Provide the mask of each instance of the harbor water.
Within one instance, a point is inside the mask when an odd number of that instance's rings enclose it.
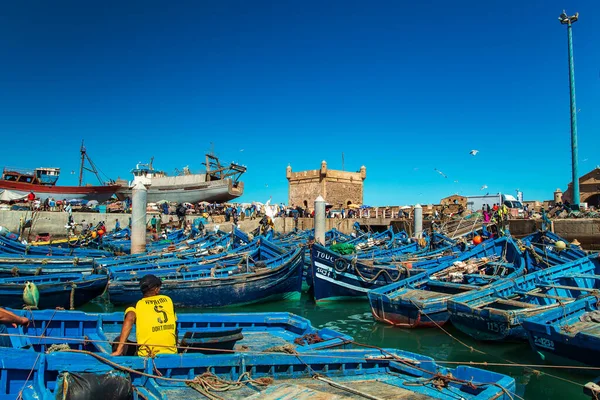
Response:
[[[213,309],[177,309],[177,313],[194,312],[278,312],[287,311],[309,319],[318,328],[327,327],[353,336],[356,342],[382,347],[404,349],[429,356],[444,365],[454,367],[454,361],[465,365],[469,362],[507,364],[515,363],[519,366],[475,366],[507,374],[515,378],[517,385],[516,399],[520,398],[538,400],[586,399],[582,386],[600,373],[598,372],[560,368],[552,369],[529,367],[523,365],[539,365],[544,363],[531,349],[528,343],[488,343],[478,342],[461,333],[450,325],[444,326],[445,332],[438,328],[424,329],[402,329],[373,321],[368,301],[347,301],[316,303],[304,293],[299,301],[283,301],[237,307]],[[82,309],[91,312],[110,311],[120,311],[124,308],[115,308],[97,303],[90,303]],[[451,362],[445,365],[441,362]]]

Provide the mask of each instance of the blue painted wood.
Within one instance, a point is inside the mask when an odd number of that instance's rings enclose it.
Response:
[[[505,282],[501,282],[483,290],[469,292],[463,295],[456,296],[448,300],[448,310],[451,321],[456,328],[479,340],[526,340],[527,336],[521,322],[527,318],[567,304],[582,296],[590,295],[600,290],[600,264],[596,255],[562,264]]]
[[[88,257],[102,257],[111,255],[111,253],[102,250],[71,247],[64,245],[67,247],[41,246],[36,246],[26,245],[16,240],[12,240],[4,236],[0,236],[0,254],[8,254],[41,255],[53,256],[62,255]]]
[[[178,278],[182,272],[192,272],[203,271],[207,275],[213,267],[223,271],[236,271],[241,266],[246,267],[246,260],[249,260],[249,267],[260,261],[269,261],[285,254],[286,251],[263,239],[258,239],[245,246],[237,248],[234,252],[224,252],[211,255],[206,251],[206,255],[191,258],[185,257],[171,257],[159,260],[149,263],[144,263],[128,265],[111,266],[107,268],[112,280],[117,281],[128,281],[142,273],[151,273],[174,278]]]
[[[523,320],[522,324],[527,334],[530,345],[534,351],[549,361],[558,361],[561,365],[565,363],[570,364],[578,363],[590,365],[596,367],[600,366],[600,322],[586,322],[584,316],[591,312],[598,312],[598,297],[594,293],[569,303]]]
[[[349,348],[352,337],[327,328],[318,329],[312,326],[309,320],[290,313],[277,312],[273,313],[178,313],[177,328],[180,339],[189,332],[231,329],[242,329],[243,339],[238,342],[238,350],[255,351],[263,351],[276,345],[293,344],[297,352],[302,352],[338,348]],[[51,310],[37,311],[13,310],[16,314],[27,317],[36,322],[25,328],[8,326],[8,333],[15,336],[10,337],[14,348],[28,347],[35,351],[45,352],[51,344],[69,343],[72,348],[107,353],[111,353],[111,342],[117,340],[120,334],[124,317],[124,313],[87,313],[76,311],[57,311]],[[310,344],[301,339],[307,335],[317,335],[323,341]],[[129,340],[135,341],[135,326]],[[93,342],[85,342],[84,338],[98,340]],[[43,334],[45,338],[37,338]]]
[[[29,275],[33,275],[57,273],[78,273],[89,274],[96,270],[96,264],[94,258],[86,257],[77,257],[67,256],[59,257],[55,256],[51,257],[36,255],[15,255],[13,256],[5,256],[0,258],[0,276]]]
[[[213,267],[196,269],[186,272],[169,269],[163,270],[148,270],[126,278],[114,274],[109,284],[109,292],[110,301],[114,304],[134,304],[140,297],[138,280],[147,273],[152,273],[163,278],[161,293],[171,297],[175,305],[182,307],[216,307],[247,304],[267,301],[295,296],[299,296],[302,284],[303,250],[298,249],[282,255],[259,263],[249,260],[247,264],[243,263],[218,269]]]
[[[451,246],[434,250],[430,253],[415,253],[414,260],[410,261],[404,256],[408,254],[406,248],[419,249],[418,245],[411,245],[400,247],[395,254],[394,249],[382,252],[383,256],[378,258],[374,255],[369,258],[365,258],[339,255],[325,247],[315,244],[311,250],[313,294],[316,301],[331,300],[337,300],[345,298],[365,298],[369,290],[380,288],[412,275],[438,266],[442,263],[455,259],[458,250]],[[396,258],[394,262],[388,260]]]
[[[491,241],[486,241],[461,255],[454,261],[446,262],[411,277],[378,289],[372,290],[368,294],[372,312],[375,318],[380,321],[399,326],[411,328],[418,327],[427,327],[441,325],[448,321],[447,300],[455,295],[474,290],[504,279],[520,276],[525,272],[525,260],[517,246],[511,238],[504,237]],[[497,261],[487,262],[479,268],[476,273],[455,274],[450,276],[447,270],[458,263],[482,258],[498,257]]]
[[[43,309],[52,309],[58,307],[69,309],[71,305],[71,294],[73,294],[73,303],[74,307],[78,307],[89,302],[104,293],[108,283],[108,277],[105,275],[84,275],[75,273],[73,274],[56,274],[10,278],[0,278],[0,303],[4,307],[22,308],[24,304],[23,301],[23,293],[27,282],[34,282],[40,294],[38,308]]]
[[[161,377],[189,380],[207,371],[229,381],[237,381],[246,372],[254,379],[270,377],[276,384],[281,381],[303,384],[310,382],[317,383],[312,377],[318,375],[334,382],[368,392],[368,388],[383,382],[380,386],[387,398],[409,398],[416,395],[443,400],[456,399],[457,393],[465,400],[510,399],[515,390],[515,380],[505,375],[466,366],[447,368],[437,365],[430,357],[395,349],[385,349],[402,361],[389,358],[380,350],[335,350],[297,355],[278,353],[219,355],[204,356],[199,354],[173,355],[162,355],[150,362],[138,357],[106,357],[130,369]],[[25,399],[49,400],[56,398],[56,380],[62,371],[78,372],[105,373],[115,369],[90,355],[59,352],[41,355],[37,358],[36,353],[28,350],[0,349],[0,362],[10,366],[10,385],[0,388],[5,396],[16,396],[21,387],[26,386]],[[140,393],[159,399],[175,399],[192,398],[200,396],[183,382],[177,382],[131,374],[132,383]],[[240,389],[216,393],[229,399],[243,399],[257,394],[269,387],[248,384]],[[450,376],[469,383],[451,382],[446,388],[435,387],[429,379],[437,374]],[[338,389],[323,383],[317,390],[327,393],[340,393]],[[34,377],[25,385],[28,371],[33,371]]]
[[[527,264],[527,268],[529,272],[580,259],[588,254],[578,246],[570,244],[567,240],[549,231],[538,231],[517,241],[517,243],[525,252]],[[566,244],[567,248],[563,250],[559,250],[555,245],[559,240]]]

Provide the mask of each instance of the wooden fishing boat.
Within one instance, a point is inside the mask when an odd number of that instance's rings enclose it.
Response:
[[[145,274],[152,273],[163,279],[161,293],[171,297],[175,305],[182,307],[217,307],[248,304],[274,300],[283,298],[290,299],[299,297],[302,284],[303,250],[297,249],[267,261],[240,263],[222,268],[217,266],[206,268],[195,269],[188,272],[182,269],[146,270],[135,275],[128,274],[122,275],[113,274],[109,286],[110,301],[114,304],[132,304],[139,300],[139,281]]]
[[[66,248],[51,246],[32,246],[28,244],[24,244],[15,239],[11,239],[7,236],[0,236],[0,254],[38,255],[47,256],[69,256],[92,257],[101,257],[110,256],[112,253],[103,250],[75,247],[64,247]]]
[[[208,255],[218,248],[221,247],[230,251],[234,248],[231,244],[227,235],[221,232],[216,234],[208,234],[201,239],[196,241],[191,247],[189,243],[180,243],[174,244],[168,248],[146,252],[146,254],[137,254],[131,255],[127,254],[113,257],[109,257],[96,260],[97,264],[102,267],[133,266],[148,263],[157,262],[161,260],[180,258],[191,258],[202,257]]]
[[[207,252],[205,256],[191,257],[185,255],[178,257],[174,257],[138,264],[124,265],[108,267],[108,271],[112,278],[118,280],[127,280],[133,275],[137,275],[146,271],[159,271],[170,274],[181,271],[190,272],[209,269],[216,267],[221,269],[234,266],[239,266],[251,262],[267,261],[285,254],[285,251],[265,240],[257,240],[249,245],[236,249],[232,252],[228,252],[224,251],[216,254],[209,254],[212,252]]]
[[[13,256],[4,256],[0,257],[0,276],[11,276],[34,275],[58,273],[74,273],[91,274],[96,268],[95,259],[89,257],[55,256],[51,257],[43,256],[35,256],[15,255]]]
[[[108,278],[106,275],[58,274],[10,278],[0,278],[0,303],[4,307],[20,308],[24,306],[23,296],[25,288],[28,282],[34,283],[39,293],[39,300],[37,308],[44,309],[51,309],[59,307],[70,309],[83,305],[103,294],[107,286]]]
[[[486,241],[460,256],[454,261],[444,263],[437,267],[403,280],[378,289],[373,290],[368,293],[372,313],[376,320],[399,326],[408,328],[438,326],[448,322],[447,300],[457,294],[468,292],[501,280],[522,275],[525,271],[525,260],[521,253],[512,239],[504,237],[491,241]]]
[[[530,272],[535,269],[550,267],[567,262],[577,260],[587,256],[587,252],[583,250],[577,245],[569,244],[567,240],[549,231],[538,231],[516,241],[526,257],[527,263],[527,268]],[[565,248],[556,246],[560,241],[564,244]]]
[[[600,324],[598,316],[600,312],[597,295],[593,294],[555,308],[523,320],[522,324],[527,334],[530,345],[535,353],[539,355],[545,360],[558,363],[560,365],[584,364],[596,367],[600,366]]]
[[[411,258],[402,256],[408,253],[402,253],[403,246],[398,249],[395,261],[391,261],[389,257],[392,250],[384,252],[383,262],[378,262],[376,257],[366,258],[342,256],[321,245],[313,244],[311,248],[311,259],[312,265],[311,270],[313,285],[313,296],[316,301],[328,301],[346,299],[366,298],[368,291],[377,288],[383,287],[412,275],[431,268],[435,268],[442,263],[455,259],[459,251],[451,245],[443,250],[436,250],[430,254],[425,253],[415,254]]]
[[[600,289],[600,264],[596,255],[594,255],[539,271],[510,281],[500,283],[483,290],[471,292],[448,300],[448,310],[452,324],[461,331],[479,340],[527,340],[527,335],[522,326],[522,320],[552,309],[560,308],[582,296],[596,294]]]
[[[194,333],[203,332],[207,336],[211,331],[216,338],[228,330],[239,330],[243,337],[235,342],[234,351],[258,352],[284,346],[300,353],[327,349],[350,348],[353,337],[327,328],[317,329],[305,318],[286,312],[264,313],[177,313],[177,330],[180,340]],[[60,311],[50,310],[36,311],[14,310],[15,314],[27,317],[36,322],[26,327],[7,327],[12,348],[33,347],[34,351],[45,352],[53,345],[67,343],[70,348],[108,354],[112,353],[112,344],[119,339],[124,317],[123,312],[111,313],[88,313],[77,311]],[[195,350],[218,350],[212,344],[204,342],[203,346],[184,346],[180,349],[189,352]],[[129,337],[130,342],[135,343],[135,325]]]
[[[336,350],[294,354],[272,353],[217,355],[190,354],[180,355],[161,355],[150,362],[140,357],[115,357],[90,351],[82,352],[73,350],[55,351],[47,354],[18,349],[0,349],[0,360],[6,367],[5,384],[0,387],[0,397],[15,398],[20,395],[24,400],[54,400],[59,395],[68,397],[74,388],[66,383],[74,377],[84,381],[104,380],[112,375],[118,375],[124,378],[126,398],[167,400],[186,399],[199,397],[237,399],[350,399],[369,398],[403,399],[482,400],[486,399],[511,400],[515,391],[515,379],[508,376],[467,366],[452,368],[441,367],[428,357],[396,349],[374,350]],[[104,394],[105,388],[89,386],[85,393],[93,399],[98,392]]]

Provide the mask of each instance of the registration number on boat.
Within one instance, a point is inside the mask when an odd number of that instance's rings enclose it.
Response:
[[[534,341],[535,345],[539,346],[539,347],[551,350],[555,349],[554,343],[552,340],[542,337],[540,337],[534,336]]]
[[[330,271],[326,269],[318,267],[316,269],[318,274],[320,274],[324,276],[329,277],[330,275]]]
[[[487,330],[488,330],[492,332],[499,333],[504,331],[503,327],[499,324],[495,322],[487,322]]]

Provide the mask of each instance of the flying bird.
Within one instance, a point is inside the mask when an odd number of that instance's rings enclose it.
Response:
[[[445,178],[448,178],[448,176],[441,171],[436,168],[434,168],[435,171],[439,173],[439,174]]]
[[[584,162],[588,161],[588,158],[586,158],[581,161]]]
[[[476,149],[472,150],[469,153],[470,155],[475,156],[478,154],[479,150],[474,150]]]
[[[484,184],[480,189],[481,190],[487,189],[488,187],[488,186]]]
[[[454,183],[459,183],[459,181],[458,180],[454,180]]]
[[[244,150],[245,149],[240,149],[240,152],[243,152]]]

